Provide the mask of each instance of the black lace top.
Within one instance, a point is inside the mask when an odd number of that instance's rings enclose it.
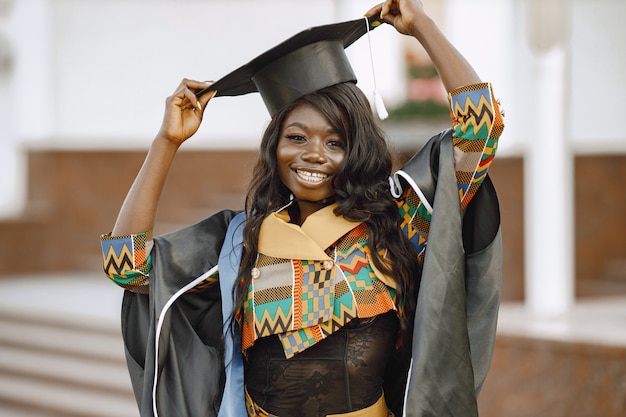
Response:
[[[320,342],[290,359],[286,359],[283,348],[275,335],[258,340],[248,351],[245,378],[247,390],[254,402],[268,412],[280,416],[316,417],[349,412],[365,408],[375,403],[381,396],[386,365],[395,345],[399,325],[396,313],[392,311],[373,318],[353,320],[341,329]]]

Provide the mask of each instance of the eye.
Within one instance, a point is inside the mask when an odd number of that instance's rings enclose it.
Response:
[[[291,141],[298,142],[302,142],[306,140],[306,139],[303,135],[297,134],[287,134],[286,133],[285,138]]]
[[[327,146],[334,149],[345,149],[345,144],[343,140],[341,139],[329,139],[327,142]]]

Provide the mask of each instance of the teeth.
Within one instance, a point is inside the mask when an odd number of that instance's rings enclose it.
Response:
[[[325,174],[315,172],[311,172],[299,170],[297,171],[299,175],[310,177],[320,178],[322,179],[327,177],[327,175]]]
[[[328,177],[328,175],[316,172],[312,172],[300,170],[297,170],[297,174],[302,178],[305,180],[315,182],[323,180]]]

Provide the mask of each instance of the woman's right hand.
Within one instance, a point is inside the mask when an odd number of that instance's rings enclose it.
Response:
[[[194,93],[208,87],[212,84],[185,79],[180,84],[173,95],[167,98],[165,112],[160,130],[157,136],[153,141],[145,160],[122,205],[112,232],[116,236],[134,234],[153,230],[159,199],[172,161],[177,152],[179,146],[196,132],[200,125],[202,120],[204,109],[216,92],[210,91],[197,99]]]
[[[195,93],[210,86],[211,82],[200,82],[188,79],[183,79],[173,94],[166,99],[166,108],[161,127],[159,131],[158,137],[165,139],[175,145],[179,146],[197,131],[202,121],[204,110],[207,104],[215,95],[217,91],[210,91],[197,99]]]

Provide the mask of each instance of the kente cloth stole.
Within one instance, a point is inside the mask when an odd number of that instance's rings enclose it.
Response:
[[[281,243],[282,248],[278,250],[268,245],[261,244],[256,266],[243,309],[242,346],[244,352],[258,338],[277,334],[285,350],[285,356],[289,358],[313,345],[339,329],[355,317],[368,318],[396,309],[394,284],[392,280],[375,269],[370,260],[371,255],[367,246],[367,229],[364,224],[347,222],[343,219],[327,222],[328,218],[335,217],[330,207],[312,215],[324,220],[301,228],[285,223],[283,219],[275,218],[264,224],[266,233]],[[315,231],[311,234],[326,235],[319,227],[322,223],[334,240],[329,242],[327,237],[311,236],[306,233],[314,225]],[[308,253],[294,253],[310,245]]]

